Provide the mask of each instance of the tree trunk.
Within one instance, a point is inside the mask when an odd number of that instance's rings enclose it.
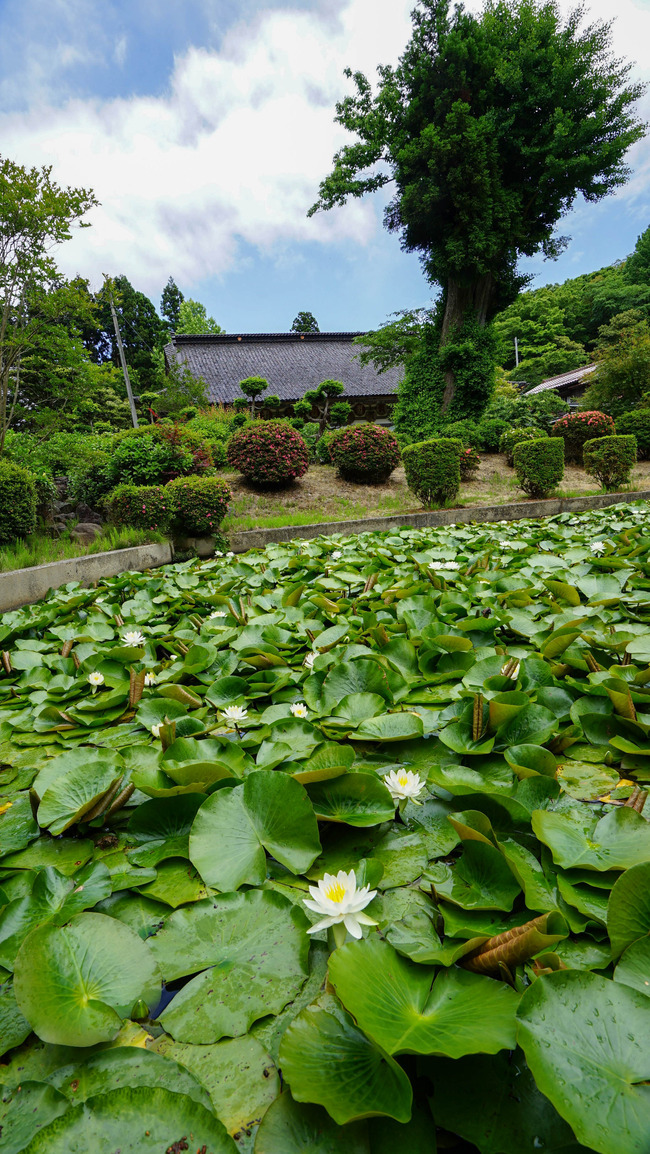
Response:
[[[491,272],[466,280],[450,277],[447,283],[445,308],[440,341],[441,348],[449,342],[455,329],[461,327],[468,315],[476,319],[482,327],[486,324],[496,286]],[[448,409],[452,402],[455,390],[455,378],[453,369],[445,371],[445,385],[441,407],[443,414]]]

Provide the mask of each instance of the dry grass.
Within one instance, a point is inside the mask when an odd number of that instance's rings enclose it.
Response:
[[[251,488],[238,473],[223,473],[233,492],[233,500],[222,530],[227,533],[249,529],[356,519],[371,516],[386,516],[420,512],[422,507],[407,487],[403,468],[399,466],[387,482],[377,486],[355,484],[341,480],[332,467],[312,465],[302,480],[285,490],[260,493]],[[477,479],[461,486],[457,507],[463,507],[525,501],[529,499],[518,487],[514,470],[508,467],[502,455],[483,455]],[[579,467],[567,465],[562,485],[557,492],[558,496],[569,497],[601,492],[597,483]],[[641,462],[633,470],[630,490],[650,487],[650,462]]]

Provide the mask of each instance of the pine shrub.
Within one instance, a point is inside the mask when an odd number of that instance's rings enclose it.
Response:
[[[637,460],[637,443],[635,435],[612,435],[593,439],[585,442],[583,446],[583,456],[585,471],[597,478],[605,490],[614,492],[622,486],[629,483],[631,470]]]
[[[351,426],[337,431],[330,441],[330,451],[332,462],[337,466],[340,476],[347,481],[360,483],[377,484],[386,481],[400,461],[400,453],[398,443],[393,434],[385,428],[370,423]]]
[[[583,448],[585,441],[616,434],[616,427],[612,417],[597,410],[566,414],[553,424],[551,437],[563,437],[565,449],[565,461],[580,464],[583,460]]]
[[[228,463],[242,474],[252,485],[262,487],[283,487],[302,477],[308,468],[308,448],[300,434],[285,421],[273,420],[252,422],[233,436],[228,445]]]
[[[544,498],[553,491],[562,479],[564,472],[564,444],[559,438],[542,437],[534,440],[522,441],[515,445],[513,452],[514,464],[520,487],[530,496],[536,498]]]
[[[459,463],[461,481],[469,481],[473,480],[480,466],[480,458],[478,453],[473,447],[466,447],[461,451]]]
[[[0,544],[7,544],[33,533],[36,527],[36,517],[37,495],[35,480],[26,469],[5,459],[0,459]]]
[[[171,521],[170,497],[166,487],[160,486],[138,486],[131,484],[122,484],[115,488],[107,497],[106,504],[110,522],[118,526],[126,526],[145,530],[168,531]]]
[[[197,537],[213,536],[217,531],[227,511],[232,495],[229,487],[223,479],[214,476],[206,477],[179,477],[166,485],[164,491],[171,510],[173,527],[178,534]]]
[[[631,435],[636,436],[638,460],[650,460],[650,409],[639,409],[625,413],[618,418],[616,424],[618,434]]]
[[[412,444],[404,448],[402,456],[408,486],[426,508],[430,508],[441,505],[457,496],[460,485],[460,458],[463,447],[461,440],[445,438],[438,438]]]
[[[546,436],[544,432],[532,426],[511,428],[502,434],[499,441],[499,452],[506,457],[506,462],[509,467],[513,467],[513,451],[516,444],[526,441],[530,441],[537,440]]]

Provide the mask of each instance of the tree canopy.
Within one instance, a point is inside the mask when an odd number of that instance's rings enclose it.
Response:
[[[180,307],[185,299],[184,295],[177,285],[172,277],[170,276],[161,296],[161,304],[160,311],[163,318],[169,323],[170,328],[174,333],[177,329],[180,321]]]
[[[300,311],[294,319],[290,331],[298,333],[303,333],[320,332],[318,322],[312,313],[308,311]]]
[[[626,181],[625,151],[645,133],[633,107],[643,88],[629,80],[629,65],[612,57],[610,25],[598,22],[582,27],[583,11],[578,7],[563,20],[556,0],[488,0],[477,16],[445,0],[420,0],[413,14],[413,35],[396,68],[381,64],[376,91],[363,73],[347,70],[356,90],[336,105],[336,121],[357,137],[336,154],[332,171],[320,185],[320,197],[309,212],[327,209],[391,184],[394,194],[385,211],[385,227],[398,233],[404,250],[418,253],[430,281],[443,289],[438,335],[441,346],[455,340],[472,345],[481,339],[476,330],[514,297],[523,280],[516,272],[517,258],[541,251],[553,258],[566,243],[554,230],[579,195],[595,203]],[[452,354],[441,357],[438,387],[433,387],[428,401],[449,409],[458,383]]]
[[[207,315],[206,307],[201,303],[190,298],[180,301],[178,312],[178,320],[175,331],[177,334],[188,335],[220,334],[224,331],[214,318]]]

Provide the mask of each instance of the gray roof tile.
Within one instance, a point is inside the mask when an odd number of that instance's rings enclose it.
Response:
[[[269,395],[277,394],[281,400],[291,401],[299,399],[307,389],[315,388],[326,378],[341,380],[345,385],[345,396],[351,398],[395,395],[403,373],[403,368],[394,368],[380,374],[371,366],[362,366],[357,358],[359,347],[352,343],[353,338],[363,334],[355,332],[306,334],[286,333],[258,334],[232,334],[192,336],[175,335],[164,351],[168,362],[173,358],[186,365],[195,376],[202,376],[208,385],[212,403],[230,403],[241,394],[239,382],[249,376],[261,376],[269,380]]]
[[[557,389],[579,383],[583,377],[593,373],[599,366],[595,363],[590,364],[570,371],[555,377],[547,379],[539,384],[528,390],[524,395],[528,396],[548,390]]]

